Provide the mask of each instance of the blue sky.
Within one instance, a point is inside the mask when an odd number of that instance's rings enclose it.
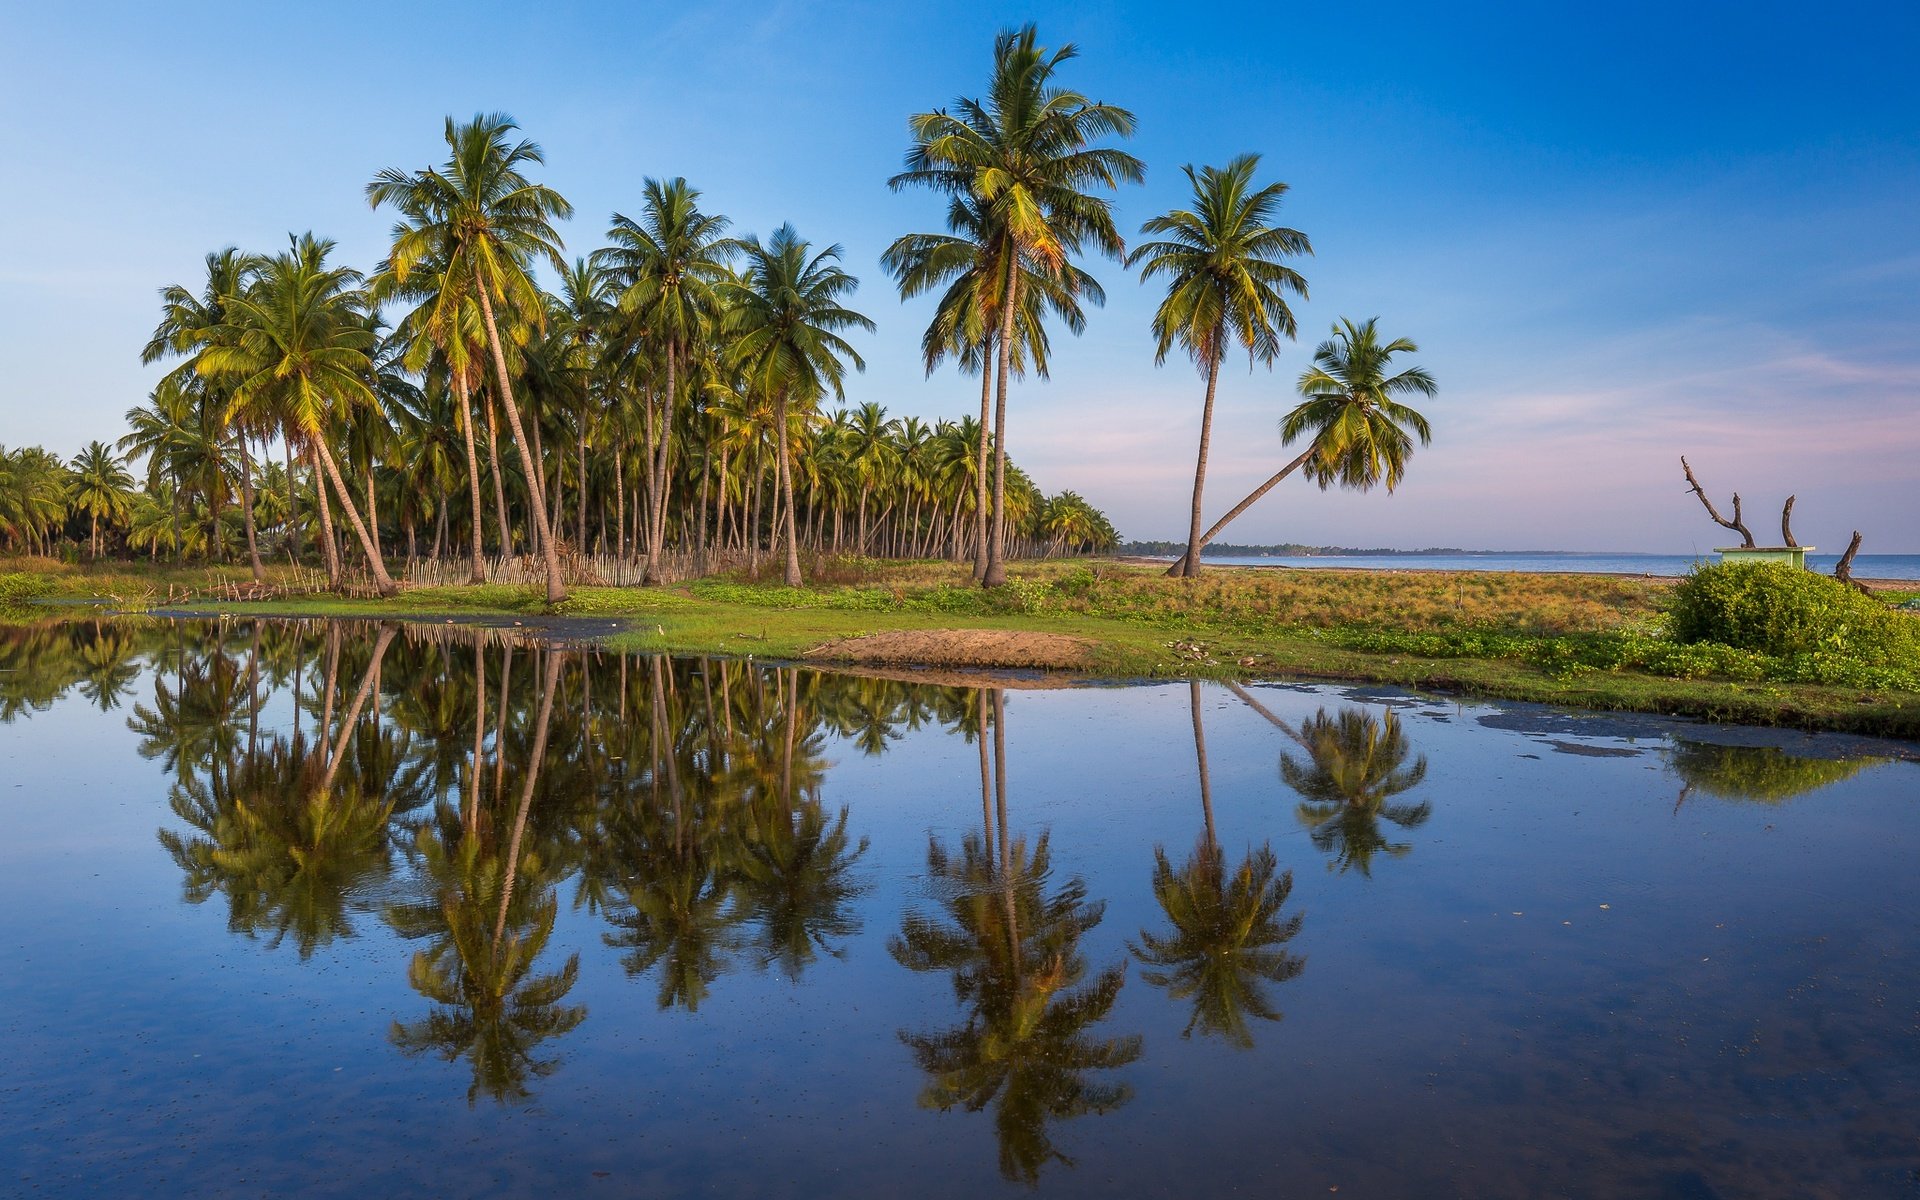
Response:
[[[745,232],[791,222],[816,242],[839,242],[863,284],[857,304],[880,324],[849,397],[928,417],[964,412],[978,389],[950,371],[925,380],[916,358],[925,305],[901,305],[876,261],[892,236],[939,222],[933,197],[889,193],[909,114],[979,89],[996,29],[1032,18],[1048,43],[1081,46],[1067,82],[1136,113],[1148,180],[1116,199],[1124,230],[1184,200],[1180,166],[1259,151],[1265,175],[1292,185],[1284,217],[1314,239],[1300,335],[1273,370],[1223,376],[1208,508],[1220,512],[1280,460],[1275,426],[1314,344],[1337,316],[1379,316],[1384,330],[1416,339],[1443,392],[1427,409],[1437,433],[1395,496],[1282,487],[1240,521],[1233,540],[1380,545],[1688,551],[1722,542],[1678,481],[1684,451],[1716,494],[1741,489],[1763,532],[1791,490],[1801,539],[1836,548],[1861,527],[1873,552],[1920,552],[1920,5],[1489,5],[1111,4],[920,4],[12,5],[0,22],[0,162],[0,443],[74,450],[89,437],[115,437],[158,373],[137,363],[162,283],[196,280],[202,254],[225,244],[273,249],[294,229],[335,236],[349,261],[373,265],[390,219],[367,209],[361,188],[377,169],[436,161],[443,116],[504,109],[547,149],[547,179],[577,205],[568,248],[592,250],[613,210],[634,208],[644,177],[684,175]],[[1052,382],[1016,390],[1008,447],[1045,488],[1081,490],[1133,537],[1175,537],[1184,527],[1201,388],[1190,365],[1154,366],[1146,328],[1156,296],[1109,262],[1097,263],[1112,298],[1079,340],[1062,339]]]

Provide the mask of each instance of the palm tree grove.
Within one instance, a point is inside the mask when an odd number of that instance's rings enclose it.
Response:
[[[1920,348],[1920,5],[1664,7],[1657,22],[1622,6],[1241,5],[1189,21],[1142,0],[992,10],[977,4],[383,4],[375,12],[293,5],[15,5],[0,40],[10,186],[0,204],[0,763],[0,1196],[892,1199],[1920,1197],[1920,556],[1918,552]]]
[[[446,119],[440,146],[421,138],[421,164],[371,169],[364,198],[394,222],[384,259],[350,264],[321,232],[295,232],[281,245],[214,249],[197,275],[165,286],[141,360],[167,369],[114,442],[92,441],[70,460],[40,447],[0,448],[0,546],[17,555],[247,565],[255,586],[392,596],[406,584],[515,583],[537,587],[552,606],[579,583],[658,585],[727,571],[803,585],[810,565],[835,560],[947,560],[968,565],[977,584],[1005,586],[1009,559],[1113,552],[1121,538],[1093,499],[1034,480],[1014,460],[1020,405],[1049,374],[1053,338],[1081,334],[1107,294],[1095,272],[1103,259],[1166,291],[1148,331],[1155,363],[1177,352],[1199,368],[1200,433],[1189,511],[1174,575],[1197,576],[1201,549],[1275,483],[1298,469],[1322,487],[1395,487],[1428,423],[1402,401],[1436,391],[1425,371],[1389,361],[1417,347],[1344,319],[1316,353],[1279,435],[1302,447],[1283,470],[1209,527],[1205,487],[1216,394],[1233,357],[1270,368],[1299,330],[1288,300],[1307,296],[1308,235],[1277,223],[1288,189],[1250,152],[1219,166],[1185,166],[1192,205],[1151,218],[1131,245],[1113,214],[1117,190],[1143,181],[1147,165],[1126,151],[1136,115],[1073,90],[1074,46],[1046,47],[1032,24],[998,35],[983,89],[910,116],[902,170],[877,184],[944,206],[944,230],[900,234],[879,262],[901,299],[936,299],[920,343],[924,369],[978,375],[979,411],[905,417],[858,393],[864,343],[880,334],[858,272],[826,230],[741,231],[696,184],[675,175],[650,176],[593,248],[567,247],[559,228],[576,214],[546,168],[546,152],[504,113]]]

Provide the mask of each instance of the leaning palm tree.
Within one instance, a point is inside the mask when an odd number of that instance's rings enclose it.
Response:
[[[134,481],[123,463],[105,443],[95,440],[82,449],[70,465],[66,483],[66,494],[69,507],[88,516],[90,556],[97,560],[100,550],[99,526],[103,517],[111,523],[124,521],[132,514]]]
[[[480,471],[471,394],[481,380],[480,353],[485,345],[485,330],[464,274],[450,277],[444,246],[439,252],[412,263],[403,280],[387,262],[370,280],[370,290],[378,299],[398,298],[416,301],[416,306],[401,319],[394,335],[404,349],[403,365],[419,373],[445,372],[454,394],[454,414],[464,445],[470,508],[470,584],[486,583],[481,514],[482,510]],[[415,190],[392,200],[417,223],[434,220],[429,193]]]
[[[1295,813],[1317,849],[1333,854],[1328,869],[1355,869],[1370,878],[1372,857],[1380,851],[1397,858],[1410,852],[1411,844],[1390,841],[1380,821],[1411,830],[1425,823],[1431,814],[1431,803],[1391,802],[1425,781],[1427,758],[1414,755],[1396,715],[1389,709],[1379,718],[1356,706],[1330,715],[1324,708],[1301,724],[1297,739],[1306,752],[1304,761],[1283,753],[1279,763],[1282,780],[1303,798]]]
[[[1391,493],[1403,479],[1415,436],[1423,446],[1432,440],[1427,419],[1397,398],[1411,395],[1436,396],[1439,385],[1425,369],[1415,366],[1389,374],[1395,354],[1418,352],[1417,344],[1404,337],[1381,343],[1374,318],[1359,324],[1343,317],[1333,328],[1333,337],[1317,346],[1312,367],[1302,374],[1297,388],[1305,399],[1285,416],[1280,427],[1283,446],[1311,433],[1310,445],[1209,528],[1187,552],[1193,560],[1230,523],[1285,478],[1300,469],[1323,490],[1334,485],[1364,491],[1383,483]],[[1168,574],[1183,573],[1185,559]]]
[[[682,381],[686,378],[693,349],[710,334],[719,311],[718,287],[729,275],[726,264],[736,244],[725,237],[728,218],[699,209],[700,192],[681,178],[664,181],[649,178],[644,182],[641,215],[637,220],[615,212],[608,235],[611,245],[595,253],[594,262],[608,273],[621,310],[638,323],[663,359],[665,388],[649,470],[650,509],[646,581],[659,583],[670,475],[667,462]]]
[[[401,285],[421,263],[440,262],[449,286],[477,302],[493,360],[496,388],[510,425],[523,468],[535,530],[545,560],[548,603],[557,603],[566,597],[557,550],[527,431],[514,395],[496,309],[499,303],[516,319],[539,326],[545,310],[530,271],[533,259],[544,258],[561,272],[566,266],[554,220],[570,217],[573,208],[557,191],[528,180],[524,168],[545,161],[540,147],[529,140],[508,141],[517,124],[504,114],[485,114],[461,126],[448,117],[444,133],[450,154],[444,166],[409,173],[388,169],[367,186],[368,199],[375,207],[390,202],[402,213],[386,267]]]
[[[198,357],[198,371],[227,384],[236,418],[251,423],[278,422],[289,441],[303,443],[319,472],[330,480],[362,547],[378,591],[388,597],[397,591],[329,445],[354,407],[380,407],[372,381],[373,353],[379,339],[366,313],[368,298],[358,271],[326,264],[335,242],[308,234],[292,238],[290,250],[260,264],[254,283],[245,292],[228,299],[229,325]],[[330,546],[333,538],[328,508],[321,504],[323,542]]]
[[[1294,339],[1298,328],[1285,294],[1308,295],[1304,277],[1280,260],[1313,252],[1305,233],[1270,223],[1289,187],[1282,182],[1253,187],[1258,155],[1238,155],[1224,167],[1183,168],[1194,192],[1192,209],[1176,209],[1145,222],[1141,232],[1165,238],[1140,245],[1128,256],[1127,264],[1142,263],[1142,281],[1167,276],[1167,293],[1153,317],[1152,330],[1157,341],[1155,365],[1163,364],[1176,342],[1195,360],[1206,382],[1192,498],[1188,550],[1175,568],[1190,577],[1198,576],[1203,498],[1219,369],[1231,348],[1245,349],[1250,361],[1270,365],[1279,352],[1281,338]]]
[[[1129,110],[1093,101],[1056,81],[1059,66],[1078,55],[1072,44],[1051,52],[1040,46],[1032,24],[996,36],[993,72],[986,99],[959,98],[951,107],[910,117],[913,140],[904,171],[890,179],[890,187],[927,186],[947,195],[979,202],[994,240],[1003,244],[992,313],[998,320],[994,433],[994,513],[984,585],[1005,584],[1006,498],[1005,413],[1014,323],[1020,310],[1023,271],[1033,269],[1071,286],[1071,259],[1090,243],[1103,253],[1119,258],[1125,245],[1113,221],[1110,202],[1093,191],[1144,179],[1144,164],[1120,150],[1095,144],[1105,136],[1130,137],[1135,121]]]
[[[734,352],[752,386],[774,400],[777,441],[777,471],[785,533],[786,584],[801,586],[789,451],[788,408],[793,401],[809,403],[828,393],[844,399],[845,364],[864,371],[864,361],[840,333],[856,328],[872,331],[873,321],[841,304],[841,299],[857,287],[858,280],[838,265],[839,245],[815,253],[789,224],[780,226],[764,245],[753,235],[741,240],[746,265],[740,278],[726,281],[720,290],[728,305],[727,326],[734,339]]]

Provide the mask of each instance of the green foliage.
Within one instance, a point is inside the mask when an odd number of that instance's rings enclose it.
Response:
[[[52,580],[42,575],[15,572],[0,574],[0,607],[19,605],[50,594],[53,590]]]
[[[1671,612],[1672,633],[1682,643],[1711,642],[1795,660],[1853,659],[1863,664],[1920,667],[1920,624],[1893,611],[1878,600],[1832,578],[1782,564],[1723,564],[1699,568],[1675,590]]]

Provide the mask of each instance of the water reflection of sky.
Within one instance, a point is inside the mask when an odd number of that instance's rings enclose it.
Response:
[[[0,847],[1,1156],[10,1186],[55,1196],[130,1192],[508,1195],[557,1184],[590,1194],[961,1195],[1037,1183],[1043,1193],[1473,1195],[1890,1193],[1911,1180],[1920,1072],[1913,764],[1878,760],[1901,747],[1297,686],[1197,689],[1222,889],[1266,847],[1293,885],[1272,918],[1299,931],[1266,949],[1305,961],[1260,982],[1238,1046],[1139,960],[1146,936],[1170,936],[1169,901],[1155,893],[1156,846],[1185,886],[1209,894],[1193,693],[1187,684],[1004,692],[1005,797],[983,796],[978,694],[741,666],[628,660],[623,722],[618,657],[514,653],[506,747],[524,758],[536,737],[545,671],[557,680],[545,770],[528,793],[524,760],[490,764],[503,646],[488,647],[481,837],[500,861],[526,795],[520,877],[499,922],[500,880],[479,869],[464,915],[479,946],[536,928],[550,899],[552,935],[516,995],[578,956],[577,974],[535,1032],[516,1088],[478,1090],[475,1054],[403,1053],[394,1024],[418,1028],[437,1008],[409,964],[434,938],[397,936],[395,908],[422,899],[420,833],[394,834],[386,863],[341,900],[342,925],[310,950],[264,921],[234,932],[228,894],[182,904],[183,870],[154,831],[190,832],[129,724],[217,652],[242,699],[224,721],[226,767],[291,731],[296,666],[311,743],[333,654],[332,735],[370,673],[370,639],[356,631],[269,635],[178,626],[103,649],[90,635],[7,643],[0,697],[43,689],[0,730],[0,792],[12,820]],[[694,988],[666,986],[671,953],[630,976],[622,931],[660,931],[674,915],[627,902],[698,856],[696,829],[749,774],[769,789],[755,828],[828,837],[845,807],[845,885],[798,959],[767,953],[767,888],[737,876]],[[458,846],[472,737],[472,648],[399,636],[384,657],[341,774],[377,760],[373,708],[390,734],[413,722],[404,769],[451,772],[437,825],[428,804],[392,818]],[[913,921],[957,939],[953,969],[921,969],[900,942]],[[105,710],[81,691],[110,650],[140,667]],[[1350,852],[1369,805],[1425,809],[1417,821],[1375,820],[1381,842],[1361,867]],[[656,731],[683,751],[678,785],[634,762]],[[735,721],[727,787],[698,780],[724,731],[723,708]],[[1007,883],[1023,954],[973,953],[965,941],[1005,944]],[[245,720],[249,655],[262,667],[258,723]],[[764,832],[749,856],[804,874]],[[982,847],[980,896],[963,886],[969,837]],[[1044,834],[1049,869],[994,876],[1000,862],[1032,862]],[[654,688],[670,696],[672,721],[651,722]]]

